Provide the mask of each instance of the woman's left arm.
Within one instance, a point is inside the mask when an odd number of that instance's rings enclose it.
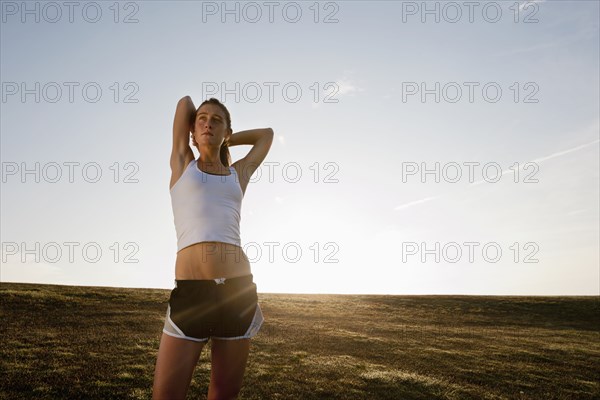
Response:
[[[265,128],[261,129],[256,129],[237,132],[232,134],[229,139],[228,144],[230,146],[241,145],[254,145],[247,155],[236,162],[235,164],[239,166],[245,180],[249,180],[252,175],[258,167],[265,159],[269,151],[273,141],[274,133],[272,128]]]
[[[232,134],[227,142],[229,147],[239,145],[252,145],[256,144],[260,140],[266,141],[272,139],[274,133],[272,128],[262,128],[258,129],[246,130],[238,132]]]

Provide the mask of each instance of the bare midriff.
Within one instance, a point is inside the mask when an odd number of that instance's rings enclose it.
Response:
[[[233,244],[220,242],[200,242],[181,249],[177,254],[175,272],[176,280],[206,280],[220,278],[230,278],[252,274],[250,263],[242,248]]]

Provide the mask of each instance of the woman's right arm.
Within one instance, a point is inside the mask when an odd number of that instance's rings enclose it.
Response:
[[[188,95],[179,100],[177,104],[173,126],[173,145],[170,160],[171,168],[173,172],[180,171],[180,176],[183,170],[191,160],[195,158],[192,150],[189,144],[191,127],[191,122],[196,110],[191,98]]]

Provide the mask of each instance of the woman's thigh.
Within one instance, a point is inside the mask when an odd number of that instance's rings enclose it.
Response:
[[[244,374],[248,358],[250,345],[250,339],[223,340],[214,338],[211,338],[211,376],[208,399],[221,398],[231,398],[236,396],[241,388]]]
[[[202,350],[206,342],[197,342],[189,340],[172,337],[167,334],[162,333],[155,369],[153,389],[153,399],[185,399],[186,394],[190,384],[194,370]]]

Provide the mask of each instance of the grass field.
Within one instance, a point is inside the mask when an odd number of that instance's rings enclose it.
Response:
[[[414,296],[258,294],[265,319],[261,332],[252,341],[241,399],[600,399],[600,310],[598,297]],[[154,368],[169,294],[169,290],[84,287],[11,283],[1,283],[0,288],[0,315],[2,323],[0,350],[0,399],[49,399],[62,398],[85,399],[150,399]],[[208,389],[210,369],[209,345],[201,355],[188,395],[190,399],[204,399]]]

